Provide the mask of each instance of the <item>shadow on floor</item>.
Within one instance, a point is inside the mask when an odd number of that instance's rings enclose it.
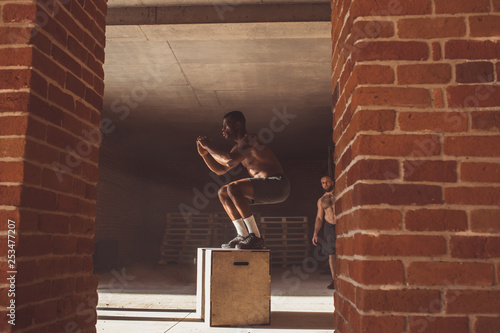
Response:
[[[315,312],[295,312],[273,311],[271,313],[271,324],[264,328],[285,329],[306,329],[310,330],[327,329],[333,329],[333,313]]]

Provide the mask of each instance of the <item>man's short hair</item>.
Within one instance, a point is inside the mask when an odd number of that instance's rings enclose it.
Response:
[[[229,112],[224,115],[223,119],[228,118],[229,118],[234,121],[238,121],[244,126],[246,125],[246,121],[245,117],[241,111],[234,110]]]
[[[328,175],[325,175],[320,178],[322,179],[326,177],[330,178],[330,179],[335,186],[335,181],[332,177]]]

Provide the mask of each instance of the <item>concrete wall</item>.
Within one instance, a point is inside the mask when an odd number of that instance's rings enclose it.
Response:
[[[97,188],[97,208],[95,229],[96,251],[94,256],[96,269],[107,268],[111,269],[118,264],[122,265],[128,262],[139,259],[144,260],[140,250],[144,244],[140,243],[138,235],[142,234],[147,227],[145,224],[146,202],[144,194],[145,182],[144,177],[140,172],[141,161],[127,147],[105,135],[100,148],[99,169],[99,180]]]
[[[2,292],[0,314],[3,318],[0,322],[0,331],[32,332],[95,331],[97,293],[97,277],[92,274],[92,261],[98,168],[99,132],[103,90],[104,37],[106,6],[105,1],[2,1],[0,5],[0,165],[0,199],[1,275],[0,288]],[[14,220],[16,267],[7,266],[7,219]],[[6,271],[16,269],[15,297],[7,296]],[[15,299],[15,327],[6,322],[6,306]]]
[[[499,84],[499,60],[500,2],[485,0],[429,0],[397,1],[350,0],[332,2],[332,86],[334,102],[334,132],[337,187],[338,253],[334,319],[338,332],[407,332],[494,332],[499,328],[500,290],[498,283],[500,268],[500,186]]]

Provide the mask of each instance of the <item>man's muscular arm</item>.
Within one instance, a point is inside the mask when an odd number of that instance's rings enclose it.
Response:
[[[312,241],[315,246],[317,246],[318,238],[318,234],[323,224],[323,218],[325,213],[323,208],[322,207],[321,202],[321,198],[320,198],[317,203],[317,214],[315,222],[314,232],[313,236]]]
[[[197,149],[199,154],[204,160],[204,161],[211,171],[217,174],[217,175],[221,175],[227,172],[230,168],[226,166],[224,166],[218,163],[209,153],[206,149],[202,147],[201,143],[197,139]]]
[[[228,153],[214,148],[211,142],[208,138],[204,137],[199,137],[198,141],[205,150],[212,156],[216,163],[228,168],[226,171],[238,165],[242,161],[250,154],[250,150],[247,143],[244,143],[236,146]]]

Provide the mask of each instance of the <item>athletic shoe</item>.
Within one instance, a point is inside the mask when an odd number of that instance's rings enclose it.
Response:
[[[332,281],[327,287],[327,289],[335,289],[334,286],[334,281]]]
[[[254,233],[250,233],[245,239],[236,245],[236,249],[261,249],[265,248],[264,240],[263,237],[257,237]]]
[[[221,247],[224,248],[234,248],[241,242],[245,239],[243,236],[237,235],[237,236],[226,244],[222,244]]]

